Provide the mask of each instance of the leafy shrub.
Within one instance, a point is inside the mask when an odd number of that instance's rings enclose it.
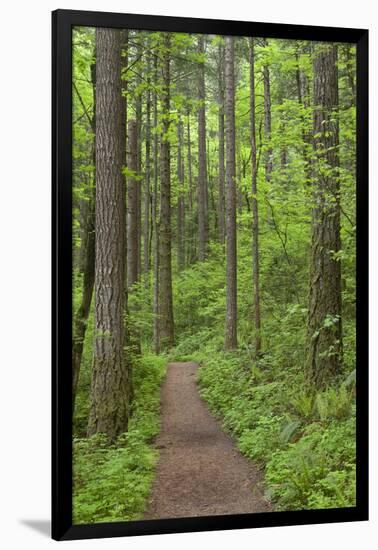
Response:
[[[282,439],[280,436],[284,419],[283,417],[270,415],[272,416],[261,416],[257,422],[256,427],[252,430],[245,430],[240,436],[238,443],[240,450],[248,457],[254,460],[263,461],[267,461],[273,452],[282,445]]]
[[[312,418],[314,413],[315,401],[315,397],[314,393],[309,393],[306,391],[300,391],[292,400],[291,398],[290,404],[296,414],[297,413],[300,417],[307,419]]]
[[[151,445],[151,440],[159,432],[160,385],[165,372],[166,357],[147,355],[135,363],[134,372],[134,384],[135,392],[132,417],[129,422],[128,432],[120,436],[114,445],[109,446],[105,437],[100,434],[87,439],[78,438],[74,439],[74,489],[73,512],[75,523],[87,523],[111,521],[122,521],[140,518],[143,514],[153,479],[156,462],[158,457],[157,452]]]
[[[294,367],[286,369],[277,376],[277,359],[272,353],[268,362],[265,357],[257,364],[251,364],[248,350],[240,351],[235,354],[210,351],[205,347],[194,356],[202,365],[199,371],[199,382],[201,393],[213,412],[222,417],[224,426],[236,439],[242,453],[265,466],[267,496],[273,500],[277,509],[302,509],[353,506],[355,501],[355,426],[353,381],[350,374],[339,387],[330,387],[319,393],[309,392],[303,384],[303,375]]]
[[[316,396],[315,404],[317,413],[321,421],[326,421],[330,419],[337,419],[341,420],[350,416],[354,399],[354,394],[353,390],[348,390],[344,384],[339,388],[331,387]]]
[[[335,422],[327,426],[319,424],[311,424],[307,427],[303,436],[297,443],[289,444],[286,449],[279,449],[273,453],[266,467],[266,478],[269,485],[269,493],[279,504],[279,508],[288,509],[355,506],[355,420],[352,416],[346,423]]]

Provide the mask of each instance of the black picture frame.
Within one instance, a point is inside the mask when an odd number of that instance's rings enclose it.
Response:
[[[247,22],[65,10],[57,10],[52,13],[52,254],[52,509],[52,537],[56,540],[64,540],[169,533],[339,522],[368,520],[368,202],[368,30],[356,29]],[[356,507],[350,508],[273,512],[254,514],[232,515],[77,525],[72,525],[72,397],[71,390],[72,290],[71,270],[72,262],[72,146],[71,123],[72,93],[72,48],[71,35],[73,26],[106,27],[208,34],[283,38],[355,43],[357,47],[357,309],[356,313],[357,327],[357,491]]]

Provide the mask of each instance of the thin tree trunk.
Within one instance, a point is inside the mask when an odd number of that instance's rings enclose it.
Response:
[[[138,191],[139,183],[135,177],[132,176],[128,178],[127,195],[127,285],[129,290],[138,280]],[[138,170],[137,157],[137,123],[135,119],[128,121],[128,145],[127,164],[128,170],[136,174]]]
[[[97,65],[96,70],[96,171],[95,292],[95,332],[94,353],[88,426],[88,434],[105,433],[111,441],[127,429],[129,411],[128,372],[125,367],[124,346],[124,284],[125,190],[122,174],[123,158],[121,76],[121,55],[120,30],[96,28]]]
[[[187,155],[188,171],[189,193],[189,214],[190,224],[188,230],[188,261],[187,259],[189,265],[195,261],[195,248],[194,244],[195,236],[195,216],[193,204],[193,186],[192,165],[191,142],[190,114],[190,110],[188,106],[187,115]]]
[[[158,135],[155,131],[153,140],[154,176],[153,198],[152,207],[153,239],[153,340],[155,353],[160,354],[160,349],[159,315],[159,232],[160,230],[158,216],[158,166],[159,148]],[[157,92],[154,91],[153,101],[154,127],[156,128],[158,124],[158,111]],[[155,84],[158,85],[158,59],[156,55],[154,58],[154,70]]]
[[[213,177],[212,176],[211,165],[209,165],[208,189],[209,205],[211,208],[209,209],[209,213],[212,212],[214,216],[214,236],[219,234],[218,233],[218,205],[216,201],[214,190],[214,184],[215,182]]]
[[[218,222],[219,240],[221,244],[225,244],[225,166],[224,143],[224,77],[223,73],[224,59],[224,45],[220,43],[218,48],[219,62],[218,84],[219,90],[218,128],[218,141],[219,145],[218,158],[219,183],[218,194]]]
[[[207,175],[206,152],[206,125],[205,102],[205,64],[203,60],[199,66],[198,89],[198,97],[200,104],[198,111],[198,217],[199,239],[199,246],[198,257],[201,262],[206,258],[208,241],[208,215],[207,206],[208,202],[207,195]],[[198,53],[204,55],[205,38],[202,34],[198,39]]]
[[[252,262],[253,280],[254,302],[254,318],[255,340],[255,358],[258,358],[261,351],[261,324],[260,301],[259,272],[259,234],[258,211],[257,188],[257,175],[256,120],[255,97],[255,75],[254,71],[255,65],[255,59],[254,40],[252,37],[250,40],[250,124],[251,146],[252,176]]]
[[[137,246],[136,250],[137,258],[137,280],[139,280],[142,272],[142,185],[139,181],[136,190],[136,206],[137,238]],[[137,128],[137,149],[136,153],[137,165],[136,171],[139,177],[142,171],[142,119],[143,115],[142,106],[142,92],[138,91],[135,101],[135,117]],[[138,37],[139,42],[136,47],[136,58],[142,58],[142,38]],[[142,81],[141,77],[138,72],[136,76],[136,83],[139,88]]]
[[[151,198],[150,182],[151,176],[151,101],[150,78],[151,63],[150,56],[148,54],[147,65],[147,82],[148,84],[146,102],[146,130],[145,153],[145,184],[144,207],[144,233],[143,237],[144,243],[144,269],[146,286],[148,287],[150,266],[150,220]]]
[[[127,97],[128,81],[126,77],[127,74],[129,54],[129,31],[125,29],[121,31],[121,76],[124,76],[121,80],[122,94],[122,110],[121,115],[122,123],[122,141],[121,145],[123,153],[122,163],[127,167]],[[124,263],[123,267],[124,279],[124,347],[129,348],[131,340],[128,322],[128,299],[127,276],[127,206],[125,201],[124,207],[125,211],[124,236]],[[133,398],[132,360],[131,355],[127,354],[125,358],[125,365],[128,375],[128,397],[130,403]],[[127,179],[125,173],[123,177],[124,188],[127,189]],[[126,191],[124,191],[124,197],[126,200]]]
[[[270,74],[269,67],[266,63],[263,68],[264,101],[264,139],[266,148],[265,155],[265,173],[266,181],[269,182],[271,178],[271,174],[273,169],[273,151],[271,147],[271,103],[270,80]],[[264,46],[268,48],[268,43],[267,39],[264,39]]]
[[[334,255],[341,249],[340,230],[340,193],[338,148],[339,144],[337,46],[322,44],[315,49],[314,60],[314,143],[316,163],[314,190],[314,205],[312,219],[312,242],[311,246],[308,333],[307,378],[315,386],[320,387],[340,372],[342,357],[341,294],[341,265]]]
[[[184,166],[182,153],[183,143],[183,126],[181,118],[178,123],[178,146],[177,165],[177,169],[179,192],[177,210],[177,263],[179,272],[183,270],[185,266],[185,204],[184,181]]]
[[[85,225],[85,250],[83,266],[83,290],[81,303],[75,317],[73,345],[72,350],[72,372],[73,376],[72,385],[72,410],[74,411],[80,372],[81,363],[87,325],[92,299],[95,275],[95,193],[93,184],[93,191],[90,192],[90,197],[87,208],[87,217]],[[91,127],[94,137],[96,134],[96,124],[95,120],[96,100],[96,66],[95,63],[91,65],[91,80],[93,92],[93,116],[91,122]],[[96,159],[96,147],[94,138],[92,153],[92,160],[95,171]]]
[[[73,346],[72,351],[73,384],[72,388],[72,405],[74,411],[79,379],[81,362],[87,325],[91,304],[94,284],[95,248],[95,236],[94,221],[95,211],[93,198],[91,199],[88,210],[87,229],[87,239],[84,263],[83,278],[83,287],[81,303],[75,317]]]
[[[234,70],[234,41],[233,37],[226,37],[225,56],[225,103],[226,137],[226,315],[225,338],[225,350],[234,349],[237,347],[237,261],[236,206],[235,163],[235,93]]]
[[[163,74],[163,89],[161,101],[164,118],[162,123],[161,152],[160,164],[161,168],[161,176],[160,185],[161,189],[160,212],[160,279],[159,288],[160,292],[159,303],[159,308],[160,344],[162,348],[168,348],[172,346],[174,342],[173,307],[172,294],[171,244],[171,193],[170,170],[170,145],[168,137],[170,121],[169,119],[170,113],[170,36],[168,32],[164,36],[164,54],[162,70]]]

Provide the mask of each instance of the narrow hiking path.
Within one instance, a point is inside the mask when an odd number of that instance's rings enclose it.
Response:
[[[211,415],[200,395],[196,383],[196,373],[199,365],[193,362],[180,363],[176,362],[168,365],[166,378],[162,387],[161,406],[161,431],[155,442],[161,453],[145,519],[151,519],[262,512],[270,510],[269,504],[264,500],[262,492],[259,487],[262,477],[258,469],[238,451],[230,437],[222,431],[220,422]]]

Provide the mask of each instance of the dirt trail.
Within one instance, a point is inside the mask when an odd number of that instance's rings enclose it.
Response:
[[[263,512],[270,509],[258,486],[262,479],[261,474],[255,466],[240,454],[230,437],[222,431],[220,423],[211,415],[199,394],[196,382],[197,363],[192,362],[186,363],[170,363],[162,390],[161,415],[161,431],[156,442],[160,455],[156,476],[145,518],[149,519]]]

